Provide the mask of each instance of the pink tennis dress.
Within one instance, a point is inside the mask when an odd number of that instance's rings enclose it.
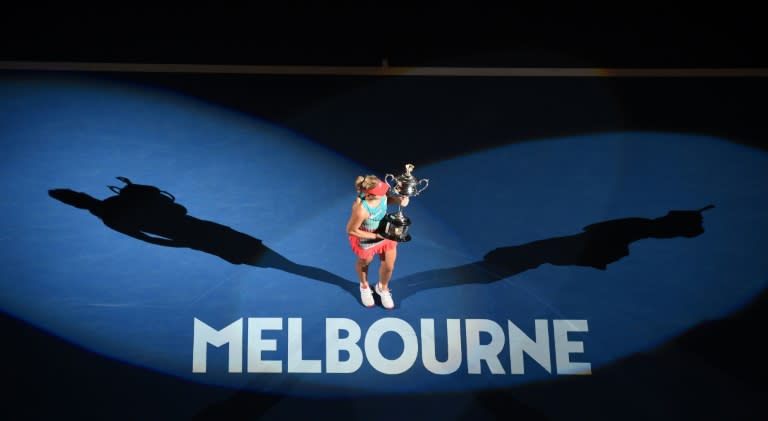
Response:
[[[362,259],[368,259],[377,254],[393,249],[397,246],[397,242],[386,239],[363,239],[350,234],[349,239],[352,250],[356,255]],[[371,208],[363,198],[362,205],[369,214],[368,219],[364,220],[360,228],[361,230],[369,232],[375,232],[387,211],[387,202],[386,198],[381,198],[379,205],[375,208]]]

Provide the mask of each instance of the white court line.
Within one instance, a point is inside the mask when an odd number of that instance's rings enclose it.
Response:
[[[631,68],[569,67],[447,67],[367,66],[321,66],[253,65],[165,64],[86,62],[11,61],[10,61],[0,61],[0,70],[65,71],[108,72],[181,73],[222,74],[318,75],[341,76],[436,76],[459,77],[768,77],[768,68]]]

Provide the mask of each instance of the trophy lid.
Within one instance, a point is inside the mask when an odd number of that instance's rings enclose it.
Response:
[[[398,178],[399,179],[411,180],[415,178],[411,173],[411,171],[416,167],[412,164],[409,163],[405,165],[405,173],[401,174]]]

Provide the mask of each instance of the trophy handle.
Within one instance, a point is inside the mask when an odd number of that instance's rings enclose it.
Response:
[[[389,182],[390,179],[394,181],[396,180],[393,174],[386,174],[384,178],[384,182],[386,183],[392,188],[395,186]]]
[[[423,182],[424,184],[424,186],[417,190],[417,194],[422,193],[420,192],[424,190],[428,187],[429,181],[428,179],[421,179],[418,184],[419,187]]]

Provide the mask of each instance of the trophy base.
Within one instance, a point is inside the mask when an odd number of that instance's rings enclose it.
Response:
[[[411,237],[408,233],[408,229],[411,223],[409,218],[400,212],[391,214],[387,214],[382,221],[377,230],[378,233],[383,237],[390,240],[398,242],[407,242],[411,240]]]

